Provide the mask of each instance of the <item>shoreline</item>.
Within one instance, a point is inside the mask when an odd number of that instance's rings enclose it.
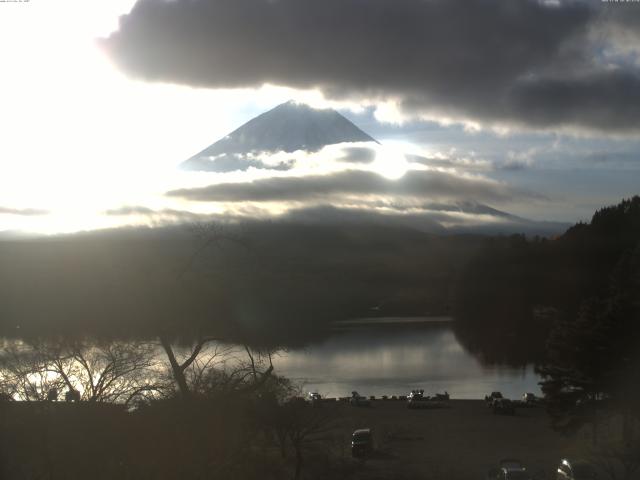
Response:
[[[330,324],[332,328],[366,326],[396,326],[409,325],[432,324],[451,324],[455,321],[452,316],[422,316],[400,317],[366,317],[335,321]]]

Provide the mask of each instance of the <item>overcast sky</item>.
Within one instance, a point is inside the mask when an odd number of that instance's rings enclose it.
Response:
[[[576,221],[588,218],[594,209],[640,191],[640,2],[612,3],[597,1],[434,0],[114,0],[32,0],[28,2],[0,2],[0,109],[0,230],[28,230],[49,233],[106,227],[141,221],[158,212],[184,212],[184,216],[231,212],[283,213],[290,206],[340,206],[373,209],[382,202],[386,209],[435,202],[476,201],[511,213],[540,220]],[[218,174],[177,171],[177,165],[256,115],[290,99],[337,109],[381,143],[376,162],[346,162],[338,149],[295,155],[295,167],[290,172],[255,170]],[[365,145],[349,152],[368,158]]]

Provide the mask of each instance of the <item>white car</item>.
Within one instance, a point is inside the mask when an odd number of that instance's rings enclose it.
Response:
[[[489,480],[532,480],[532,477],[524,466],[519,460],[513,459],[504,459],[499,462],[499,468],[489,471],[487,478]]]
[[[557,469],[556,476],[556,480],[599,480],[605,478],[604,472],[599,472],[597,468],[589,462],[582,460],[573,460],[563,459]]]

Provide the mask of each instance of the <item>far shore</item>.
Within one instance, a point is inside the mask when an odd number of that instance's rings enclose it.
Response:
[[[393,325],[422,324],[439,324],[452,323],[454,322],[454,318],[450,316],[421,316],[399,317],[371,317],[357,318],[332,322],[332,326],[336,328],[344,327],[357,326]]]

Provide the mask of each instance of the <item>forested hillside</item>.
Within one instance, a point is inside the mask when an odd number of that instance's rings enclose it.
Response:
[[[458,335],[472,350],[490,360],[523,363],[530,360],[543,360],[545,353],[545,344],[548,334],[557,322],[576,317],[585,301],[594,298],[604,298],[609,295],[612,277],[623,261],[637,257],[640,250],[640,197],[636,196],[619,204],[597,210],[590,222],[577,224],[560,237],[553,239],[536,238],[528,239],[520,235],[488,239],[483,247],[465,269],[457,285],[455,301]]]

